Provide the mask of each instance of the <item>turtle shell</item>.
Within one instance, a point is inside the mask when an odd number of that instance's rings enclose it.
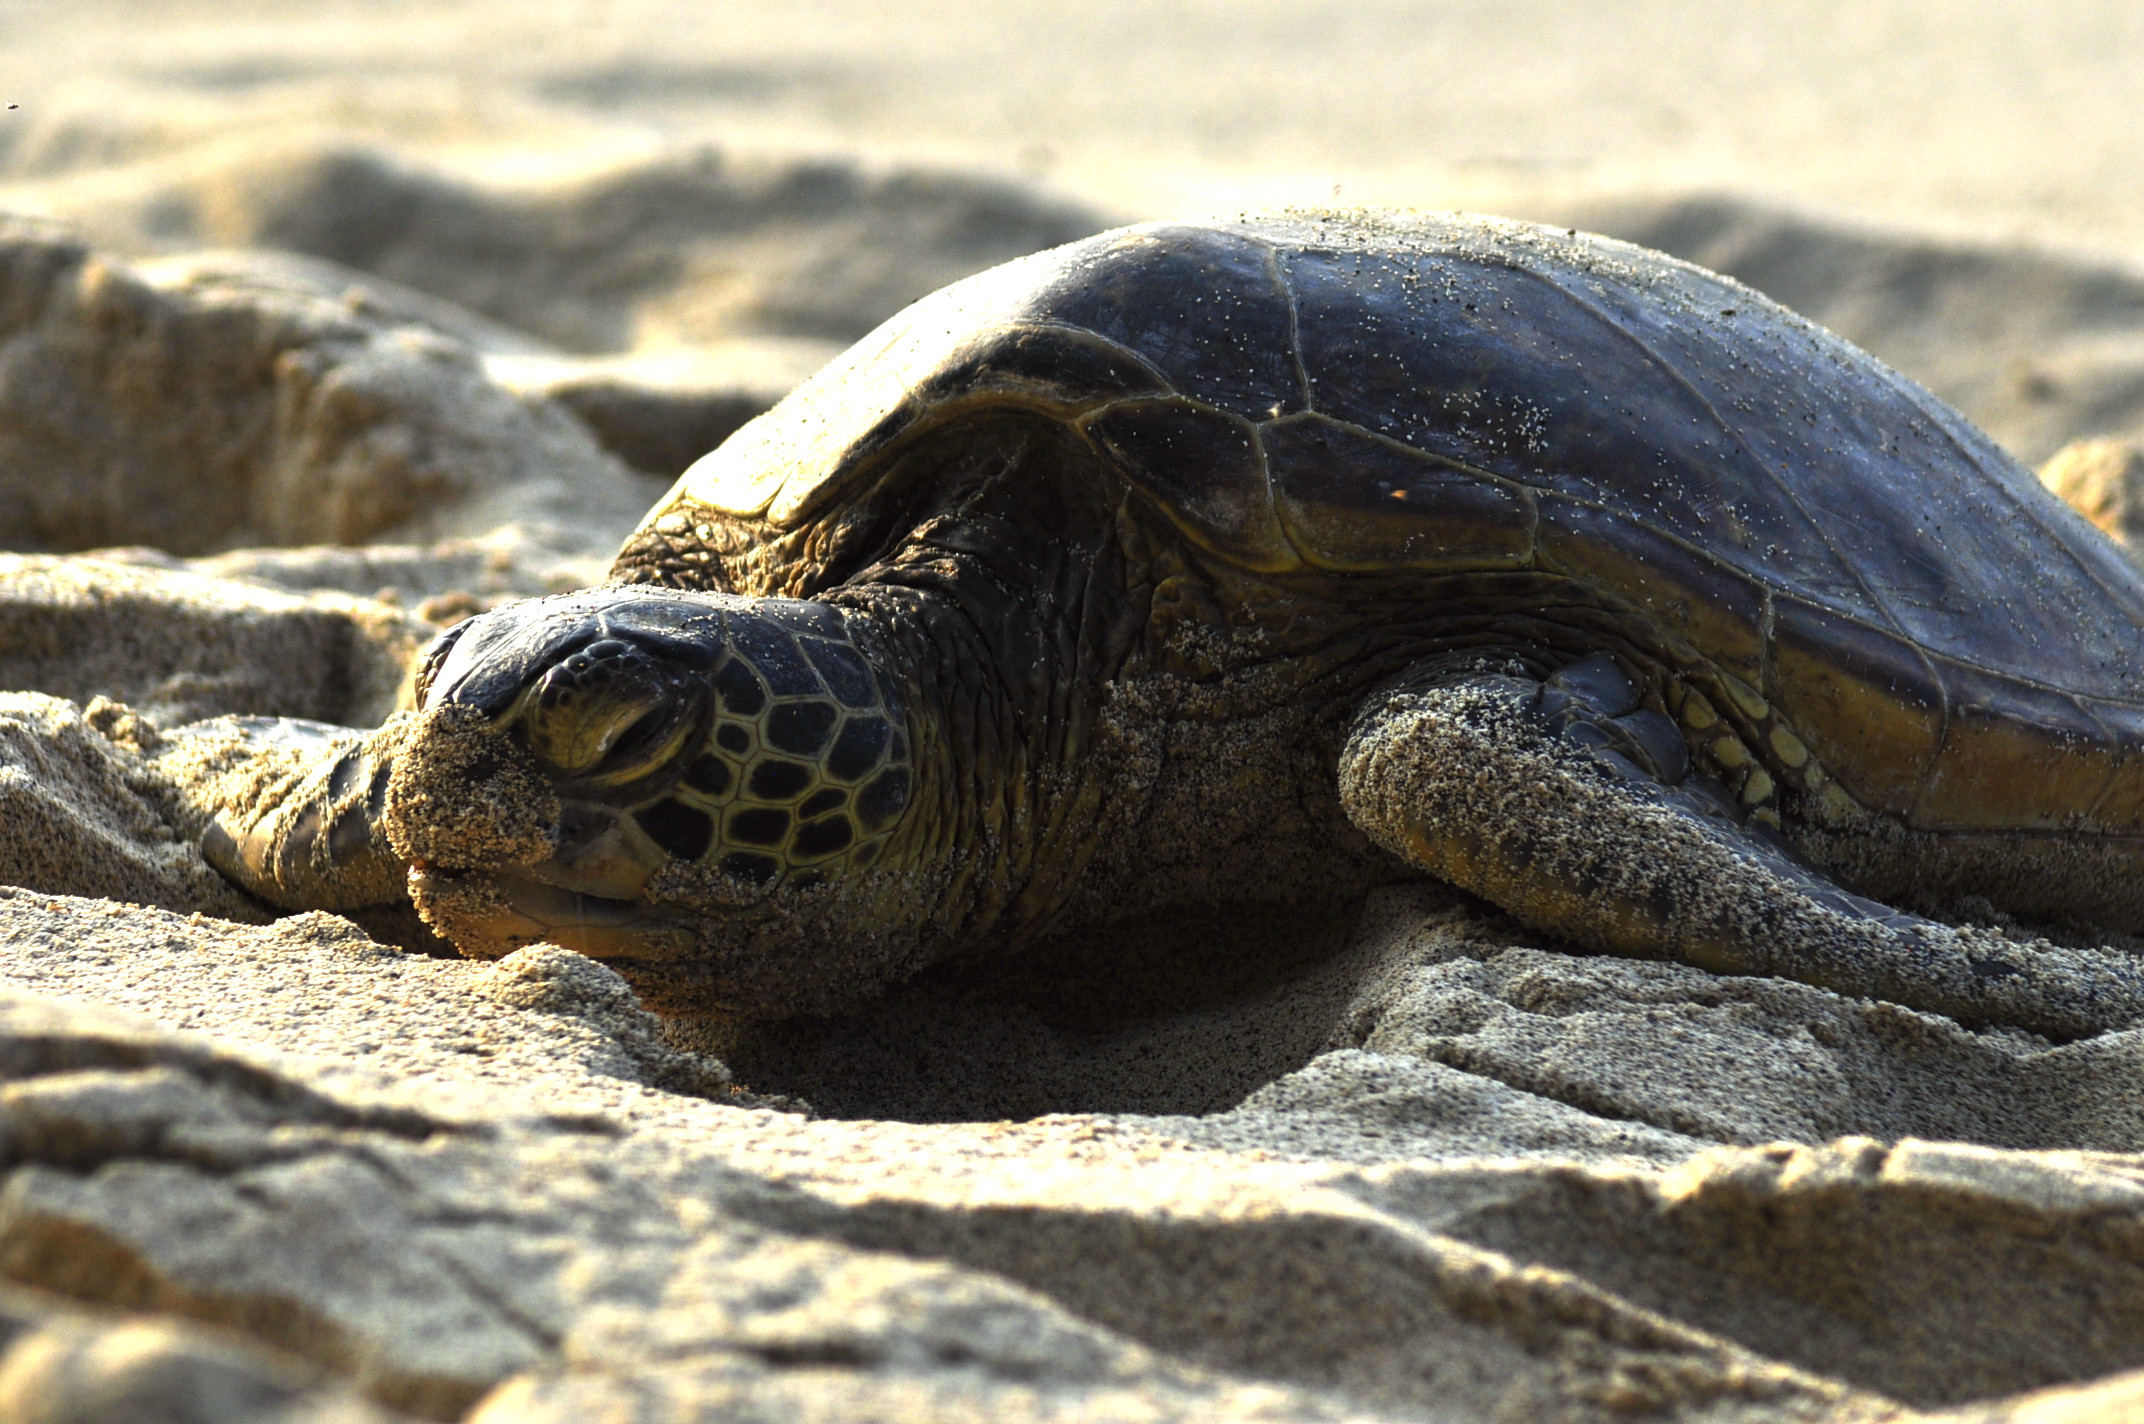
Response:
[[[881,457],[918,433],[982,410],[1021,405],[1060,418],[1213,556],[1268,575],[1510,569],[1569,576],[1647,618],[1767,699],[1862,803],[1935,829],[2057,827],[2144,831],[2144,648],[2144,585],[2117,550],[1960,415],[1873,358],[1734,281],[1624,243],[1483,217],[1303,215],[1121,229],[991,270],[913,304],[687,472],[649,521],[682,501],[793,528],[839,507],[888,464]]]

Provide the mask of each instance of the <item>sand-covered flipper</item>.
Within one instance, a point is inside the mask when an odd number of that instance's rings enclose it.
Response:
[[[402,719],[370,732],[300,719],[241,716],[210,719],[168,734],[158,760],[180,788],[209,863],[235,883],[279,907],[344,911],[407,902],[407,864],[394,852],[382,827],[393,741]]]
[[[1596,656],[1569,666],[1543,682],[1506,670],[1449,672],[1398,678],[1367,700],[1345,746],[1339,769],[1341,800],[1355,823],[1389,850],[1497,904],[1528,924],[1592,948],[1643,958],[1670,956],[1714,972],[1787,978],[1977,1023],[2007,1023],[2066,1041],[2144,1021],[2144,967],[2116,952],[2081,951],[1923,919],[1852,894],[1804,863],[1717,780],[1692,768],[1683,735],[1670,719],[1640,706],[1639,691],[1609,658]]]

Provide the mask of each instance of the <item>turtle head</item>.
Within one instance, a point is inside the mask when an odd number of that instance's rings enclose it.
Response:
[[[424,918],[466,953],[492,958],[534,941],[553,942],[611,962],[662,1000],[660,982],[698,980],[701,1000],[736,1007],[761,996],[747,981],[781,978],[767,939],[780,928],[794,940],[800,902],[838,900],[849,883],[888,863],[914,789],[907,728],[892,682],[864,656],[842,611],[825,604],[619,587],[511,604],[453,628],[428,650],[417,679],[420,709],[391,779],[385,823],[397,850],[412,863],[411,891]]]

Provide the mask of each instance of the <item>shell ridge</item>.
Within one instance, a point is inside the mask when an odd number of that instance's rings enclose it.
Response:
[[[1490,483],[1529,494],[1537,488],[1524,481],[1490,471],[1433,451],[1424,450],[1405,441],[1381,433],[1340,417],[1317,411],[1301,411],[1259,423],[1258,427],[1261,431],[1268,427],[1313,416],[1319,421],[1369,442],[1404,452],[1409,456]],[[1592,503],[1572,496],[1579,503]]]
[[[1295,288],[1277,245],[1271,245],[1269,251],[1274,278],[1284,300],[1287,313],[1287,338],[1291,360],[1297,379],[1299,400],[1304,413],[1316,413],[1316,408],[1301,345],[1299,303]]]
[[[1647,341],[1612,318],[1582,294],[1527,265],[1515,263],[1509,269],[1562,294],[1597,323],[1640,352],[1646,360],[1696,401],[1722,432],[1731,432],[1736,428],[1689,378]],[[1769,460],[1750,448],[1749,457],[1785,505],[1795,513],[1851,583],[1860,588],[1872,606],[1892,622],[1888,632],[1910,643],[1916,642],[1888,602],[1882,599],[1854,561],[1848,558]]]
[[[1907,649],[1919,666],[1927,686],[1935,691],[1935,722],[1908,799],[1899,814],[1911,821],[1926,797],[1952,729],[1951,686],[1944,680],[1931,652],[1916,639],[1900,631],[1882,629],[1857,616],[1834,609],[1788,590],[1779,590],[1777,596],[1810,609],[1814,613],[1886,638]],[[1781,706],[1788,700],[1773,695],[1769,681],[1760,691]],[[1767,643],[1766,678],[1772,676],[1770,650],[1775,644]]]
[[[1983,468],[1985,462],[1976,458],[1973,443],[1961,437],[1956,425],[1965,419],[1946,407],[1922,386],[1871,357],[1884,379],[1942,432],[1944,439],[1974,468]],[[2079,554],[2076,538],[2066,538],[2045,518],[2049,504],[2022,495],[2003,481],[1992,480],[1988,482],[2001,492],[2015,513],[2048,536],[2048,540],[2099,592],[2119,598],[2119,591],[2108,584]],[[2014,458],[1967,421],[1966,428],[1993,449],[2006,464],[2014,464]],[[2072,512],[2072,517],[2089,528],[2088,521]],[[2132,625],[2144,638],[2144,628],[2133,621]]]
[[[1950,668],[1981,675],[1992,683],[2014,685],[2043,695],[2051,702],[2067,708],[2090,727],[2090,744],[2113,754],[2097,787],[2086,804],[2074,813],[2087,822],[2097,822],[2099,810],[2120,790],[2123,769],[2122,740],[2092,709],[2089,700],[2070,689],[2053,686],[2029,677],[1986,667],[1962,656],[1922,651],[1937,672],[1944,690],[1944,717],[1931,759],[1909,816],[1916,825],[1928,823],[1927,803],[1947,757],[1954,754],[1950,739],[1952,727]],[[2043,724],[2028,718],[2017,718],[2022,725],[2045,728]],[[1962,703],[1961,711],[1975,704]]]
[[[2073,689],[2003,668],[1991,666],[1960,654],[1936,652],[1930,654],[1940,662],[1951,664],[1992,678],[2053,696],[2073,699],[2085,696]],[[2134,707],[2144,712],[2144,697],[2112,696],[2093,694],[2093,700],[2113,705]]]
[[[2117,749],[2118,756],[2100,792],[2083,814],[2086,820],[2097,825],[2106,825],[2101,814],[2120,789],[2123,770],[2134,754],[2123,748],[2121,736],[2094,711],[2090,699],[2073,695],[2081,711],[2100,731],[2103,745]]]
[[[1272,464],[1266,447],[1265,432],[1270,422],[1251,423],[1251,442],[1260,484],[1263,489],[1269,519],[1282,540],[1304,567],[1316,567],[1317,561],[1296,538],[1289,521],[1283,517],[1279,499],[1273,485]]]
[[[1112,354],[1119,355],[1170,392],[1181,394],[1167,375],[1141,354],[1106,334],[1089,327],[1054,317],[1042,317],[1007,324],[1005,329],[1027,331],[1051,331],[1069,333],[1105,345]],[[1124,396],[1116,399],[1128,399],[1134,397]]]

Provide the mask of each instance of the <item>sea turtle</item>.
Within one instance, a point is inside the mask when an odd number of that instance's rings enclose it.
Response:
[[[946,956],[997,952],[1162,906],[1336,902],[1380,881],[1431,872],[1578,946],[1808,982],[2068,1038],[2144,1017],[2144,979],[2125,957],[1942,924],[1888,907],[1974,895],[2015,914],[2134,928],[2144,911],[2144,585],[2116,550],[1958,414],[1864,353],[1728,278],[1612,240],[1484,217],[1303,213],[1120,229],[990,270],[910,306],[690,469],[629,538],[605,587],[505,606],[449,630],[423,658],[414,710],[370,734],[261,720],[237,728],[255,757],[226,779],[203,848],[229,877],[281,906],[348,909],[410,895],[430,926],[473,956],[549,940],[610,961],[659,1009],[759,1016],[832,1012]]]

